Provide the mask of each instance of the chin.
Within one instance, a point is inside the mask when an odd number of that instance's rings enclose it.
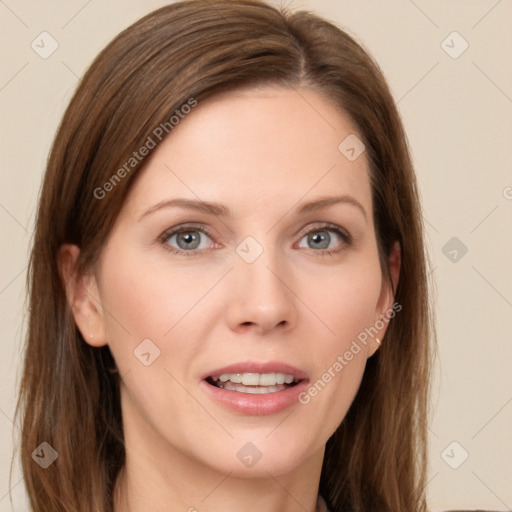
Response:
[[[266,428],[264,434],[240,436],[215,446],[210,445],[212,455],[206,463],[221,472],[242,478],[268,478],[269,474],[276,475],[291,473],[316,451],[312,449],[306,450],[304,438],[298,431],[296,435],[277,436],[275,431],[269,437]]]

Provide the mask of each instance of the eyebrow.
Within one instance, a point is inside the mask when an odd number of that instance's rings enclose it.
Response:
[[[299,208],[298,213],[308,213],[329,207],[329,206],[341,203],[344,204],[348,204],[356,207],[363,215],[366,221],[367,217],[366,211],[360,202],[353,197],[349,195],[341,195],[343,196],[327,197],[318,199],[314,201],[309,202],[303,205]]]
[[[143,212],[139,219],[139,221],[156,211],[166,208],[179,207],[197,211],[208,214],[221,217],[228,217],[232,215],[228,208],[221,204],[217,203],[196,200],[179,198],[175,198],[168,200],[164,200],[156,204]]]
[[[139,222],[152,213],[166,208],[179,207],[196,211],[220,217],[233,217],[232,213],[226,206],[219,203],[181,198],[172,198],[174,199],[164,200],[152,206],[143,212],[139,218]],[[298,209],[297,213],[301,214],[314,212],[336,204],[347,204],[356,207],[363,215],[366,221],[367,217],[365,209],[354,197],[345,194],[341,196],[325,197],[303,204]]]

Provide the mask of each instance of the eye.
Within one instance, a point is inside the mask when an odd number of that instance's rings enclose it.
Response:
[[[165,249],[174,254],[190,256],[197,255],[204,249],[212,249],[218,247],[213,241],[208,232],[208,228],[203,225],[196,226],[182,225],[182,226],[171,228],[160,236],[159,239]],[[352,242],[352,237],[348,233],[338,226],[333,224],[324,224],[316,227],[304,233],[299,243],[298,247],[313,250],[314,255],[323,256],[333,255],[342,251],[350,246]]]
[[[206,231],[206,227],[182,226],[177,228],[173,228],[162,235],[160,239],[166,249],[173,253],[180,254],[191,255],[202,249],[207,249],[212,247],[212,241]]]
[[[351,236],[336,225],[327,224],[311,229],[304,235],[299,243],[299,247],[304,248],[312,249],[318,252],[330,254],[339,252],[351,244]]]

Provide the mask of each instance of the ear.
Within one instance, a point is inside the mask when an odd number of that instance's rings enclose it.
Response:
[[[103,318],[104,318],[97,286],[96,279],[92,273],[84,275],[78,275],[76,266],[80,250],[78,246],[70,244],[64,244],[59,248],[58,257],[58,265],[61,278],[65,286],[67,299],[71,309],[76,324],[86,342],[90,345],[95,347],[99,347],[107,344]]]
[[[401,305],[395,309],[393,308],[394,304],[394,294],[393,290],[396,290],[398,285],[401,265],[401,248],[399,242],[395,241],[389,257],[389,271],[391,278],[392,286],[387,278],[383,280],[381,291],[375,312],[374,323],[372,327],[371,332],[377,331],[368,346],[368,357],[372,356],[380,346],[385,335],[390,318],[394,317],[395,311],[401,310]],[[378,338],[379,342],[376,341]]]

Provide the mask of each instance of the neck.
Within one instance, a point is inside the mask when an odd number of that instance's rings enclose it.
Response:
[[[272,475],[269,471],[265,476],[249,478],[235,476],[231,473],[221,474],[213,468],[206,467],[197,461],[190,460],[183,454],[176,452],[169,456],[150,456],[147,451],[132,448],[126,444],[126,463],[120,472],[116,482],[114,496],[114,512],[168,512],[172,511],[195,512],[224,512],[228,510],[243,510],[247,512],[317,512],[318,487],[324,451],[315,454],[289,474]]]
[[[220,478],[215,486],[201,496],[201,492],[187,492],[183,494],[178,493],[176,489],[159,489],[158,497],[151,493],[154,487],[146,482],[144,485],[136,481],[137,477],[131,478],[127,468],[123,468],[116,483],[114,498],[114,512],[139,512],[150,510],[157,512],[183,511],[190,512],[201,512],[207,506],[208,512],[225,512],[225,510],[243,510],[249,512],[295,512],[299,511],[319,512],[317,491],[310,493],[304,493],[292,487],[291,492],[284,485],[280,492],[281,479],[277,478],[243,485],[233,477]],[[196,490],[205,489],[198,481]]]

